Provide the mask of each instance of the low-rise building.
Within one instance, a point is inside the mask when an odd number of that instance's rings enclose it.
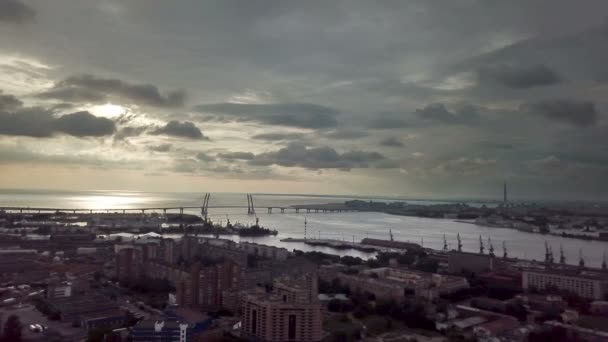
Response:
[[[593,314],[600,315],[604,315],[608,316],[608,301],[595,301],[591,303],[590,308],[590,312]]]
[[[557,328],[555,327],[563,328],[566,332],[566,340],[587,341],[591,342],[602,341],[608,341],[608,332],[585,328],[576,325],[566,324],[560,322],[554,321],[546,321],[544,323],[545,327],[550,328]]]
[[[188,323],[184,323],[179,321],[157,321],[147,320],[140,322],[133,327],[131,331],[131,337],[133,341],[138,341],[147,342],[152,341],[175,342],[187,342],[192,341],[192,337],[191,328]]]
[[[608,274],[603,272],[583,271],[578,272],[564,269],[554,269],[548,268],[546,269],[534,269],[524,270],[522,276],[522,289],[527,290],[532,288],[541,289],[545,289],[550,286],[571,292],[588,299],[601,300],[605,299],[608,292]]]
[[[51,284],[47,286],[46,297],[49,299],[59,298],[66,297],[70,297],[72,294],[72,284],[68,282],[64,282],[64,283],[55,284]]]
[[[489,255],[451,250],[453,251],[448,252],[448,268],[450,273],[480,273],[492,271],[494,267],[494,260],[495,258]]]
[[[351,290],[366,291],[372,293],[377,297],[391,299],[401,299],[408,294],[412,294],[429,299],[434,299],[441,295],[450,294],[468,288],[469,285],[466,279],[462,277],[442,275],[399,268],[387,267],[382,268],[370,269],[362,272],[356,275],[350,275],[339,273],[337,277],[344,284],[348,284]]]
[[[561,296],[551,295],[529,294],[519,295],[515,297],[515,300],[519,300],[523,304],[528,306],[532,310],[546,312],[562,312],[567,308],[567,303]]]
[[[103,311],[84,314],[80,316],[80,325],[88,330],[98,329],[100,328],[109,329],[114,329],[123,327],[127,321],[127,317],[124,311],[116,309],[111,310]]]
[[[126,321],[126,316],[125,312],[121,311],[117,303],[104,296],[92,294],[90,295],[73,295],[69,297],[61,297],[49,299],[47,301],[51,312],[57,312],[62,320],[79,324],[84,324],[88,327],[118,327],[123,325]]]
[[[247,254],[252,255],[278,260],[284,260],[289,257],[290,253],[287,249],[274,246],[260,244],[249,242],[240,242],[238,245],[240,249],[241,249],[247,252]]]

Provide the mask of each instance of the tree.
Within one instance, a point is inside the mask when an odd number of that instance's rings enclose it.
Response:
[[[18,316],[14,315],[8,316],[8,318],[4,327],[4,331],[3,338],[4,341],[21,341],[22,330],[22,326]]]
[[[336,331],[331,333],[330,341],[335,342],[348,342],[348,335],[343,331]]]

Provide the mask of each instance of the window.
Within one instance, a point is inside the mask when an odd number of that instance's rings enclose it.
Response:
[[[296,316],[294,315],[289,315],[288,328],[288,338],[291,340],[296,338]]]

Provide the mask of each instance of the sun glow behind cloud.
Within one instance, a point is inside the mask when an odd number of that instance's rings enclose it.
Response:
[[[126,108],[122,106],[109,103],[105,104],[96,106],[90,108],[90,112],[95,115],[105,117],[111,119],[115,118],[126,112]]]

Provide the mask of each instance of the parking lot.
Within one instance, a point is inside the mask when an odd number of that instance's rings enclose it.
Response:
[[[41,341],[46,340],[42,332],[32,332],[29,327],[32,324],[39,324],[45,326],[50,330],[56,331],[65,337],[64,341],[82,341],[86,340],[86,331],[82,328],[75,328],[71,326],[71,322],[50,321],[32,305],[28,304],[0,308],[0,315],[2,315],[2,321],[4,322],[12,315],[17,315],[23,327],[22,334],[24,341]]]

